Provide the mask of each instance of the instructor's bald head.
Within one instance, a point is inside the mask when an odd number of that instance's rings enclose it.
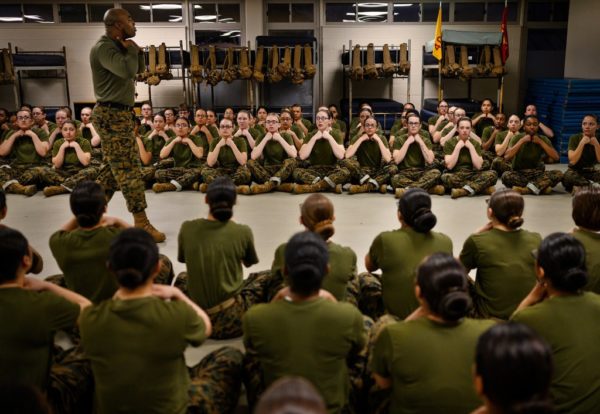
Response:
[[[106,11],[104,16],[103,21],[106,27],[110,27],[114,25],[121,20],[125,20],[129,17],[129,13],[125,10],[120,8],[111,8]]]

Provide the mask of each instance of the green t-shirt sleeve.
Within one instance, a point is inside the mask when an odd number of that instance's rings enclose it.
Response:
[[[353,345],[350,351],[351,355],[357,355],[366,347],[367,341],[364,323],[364,319],[361,313],[355,308],[353,308],[355,315],[353,323],[354,340]]]
[[[259,260],[255,248],[253,239],[253,235],[251,229],[247,227],[246,247],[245,254],[243,260],[244,266],[248,267],[255,264],[259,262]]]
[[[272,277],[278,280],[284,280],[284,256],[285,248],[286,244],[284,243],[279,246],[276,250],[274,256],[273,262],[271,267],[271,271]]]
[[[371,356],[370,363],[369,363],[371,371],[383,377],[387,378],[391,378],[391,368],[390,370],[392,355],[392,343],[388,328],[384,328],[375,342]]]
[[[55,141],[52,148],[52,157],[56,157],[59,151],[61,146],[64,141],[63,139],[58,139],[60,140]]]
[[[245,138],[237,137],[235,139],[234,137],[234,142],[238,149],[241,153],[247,153],[248,151]]]
[[[374,240],[369,250],[369,255],[372,265],[378,269],[380,268],[380,264],[382,259],[383,249],[382,236],[378,235]]]
[[[580,142],[582,137],[581,134],[574,134],[576,135],[572,135],[569,139],[568,146],[568,150],[572,151],[576,150]]]
[[[92,149],[90,141],[83,139],[79,142],[81,148],[84,153],[91,153]]]
[[[186,341],[192,346],[196,347],[203,343],[206,339],[206,327],[202,319],[189,305],[184,302],[179,302],[184,310],[185,314],[185,319],[184,336]]]
[[[443,148],[444,155],[451,155],[453,152],[457,143],[457,140],[453,139],[449,139],[445,144]]]
[[[69,301],[51,292],[40,292],[46,304],[46,310],[45,314],[47,327],[52,331],[74,327],[80,314],[81,309],[79,305]]]
[[[478,251],[476,245],[474,241],[473,236],[470,236],[464,243],[462,250],[459,257],[460,260],[466,269],[472,269],[477,268],[478,260]]]
[[[184,228],[187,222],[183,222],[181,226],[178,236],[178,261],[181,263],[185,263],[184,242],[184,236],[183,238]]]

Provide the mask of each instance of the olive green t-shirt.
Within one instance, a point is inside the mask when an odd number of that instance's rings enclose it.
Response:
[[[96,410],[97,414],[125,412],[150,413],[186,413],[189,400],[188,391],[190,380],[184,356],[187,345],[198,346],[206,339],[204,322],[189,305],[181,301],[164,301],[154,296],[128,300],[109,300],[86,309],[82,314],[80,321],[81,340],[87,356],[91,362],[95,382]]]
[[[67,170],[78,169],[84,168],[84,166],[80,161],[74,148],[70,147],[65,149],[64,154],[64,160],[61,169]],[[91,153],[92,149],[89,141],[83,138],[76,138],[74,141],[78,143],[84,153]],[[65,141],[64,137],[54,142],[52,150],[52,157],[56,157],[60,149],[61,146]]]
[[[578,162],[574,165],[568,165],[572,168],[577,169],[589,168],[593,168],[598,162],[596,155],[594,146],[590,144],[585,144],[581,157]],[[583,137],[583,133],[579,133],[571,136],[568,143],[568,150],[575,151],[579,145],[580,142]]]
[[[440,116],[441,115],[432,115],[428,120],[428,125],[435,125]]]
[[[256,144],[256,141],[264,135],[265,135],[260,128],[256,127],[252,127],[248,129],[249,132]],[[253,149],[252,148],[248,140],[244,135],[240,135],[239,137],[243,139],[246,145],[246,148],[251,149]],[[237,132],[237,127],[236,130]]]
[[[45,163],[45,158],[39,155],[36,150],[32,138],[28,136],[21,136],[23,137],[16,138],[14,142],[10,154],[6,157],[10,159],[12,164],[22,166],[30,165],[33,166],[40,165]],[[32,128],[32,130],[42,142],[48,142],[49,135],[42,129],[36,128]],[[2,141],[6,141],[9,137],[17,131],[10,129],[4,135]]]
[[[329,413],[339,413],[341,408],[348,402],[350,386],[346,359],[356,354],[364,347],[366,340],[363,324],[363,317],[357,309],[348,303],[334,303],[321,298],[297,303],[284,300],[267,304],[254,305],[243,318],[244,344],[249,355],[255,355],[260,362],[266,386],[284,376],[299,376],[307,379],[319,390],[325,401]]]
[[[547,299],[540,303],[513,314],[513,320],[528,325],[548,342],[552,350],[553,355],[554,371],[550,391],[557,413],[581,414],[596,413],[600,404],[600,372],[599,368],[600,354],[600,307],[600,296],[587,292],[579,295],[558,296]]]
[[[534,169],[540,166],[543,162],[543,158],[546,153],[541,146],[532,142],[527,142],[522,145],[512,160],[512,164],[513,170]],[[509,144],[509,148],[514,146],[526,133],[519,133],[512,138]],[[538,135],[545,143],[552,147],[553,145],[547,137],[542,135]]]
[[[281,165],[289,156],[281,144],[275,140],[271,139],[266,144],[262,152],[262,165],[268,166]],[[292,136],[284,132],[279,134],[289,145],[294,146]],[[263,136],[259,137],[255,144],[257,146],[261,143],[264,138],[264,134]]]
[[[207,128],[212,135],[213,139],[213,141],[219,138],[219,132],[218,127],[213,124],[209,125],[205,125],[207,126]]]
[[[444,130],[449,122],[451,122],[447,119],[444,119],[438,126],[436,129],[436,132],[440,132]]]
[[[366,167],[379,168],[383,162],[381,151],[378,143],[374,140],[369,139],[361,143],[356,151],[355,155],[361,167]],[[389,149],[389,145],[387,140],[384,135],[379,135],[378,135],[384,146]],[[351,140],[350,145],[354,144],[360,137],[356,136]]]
[[[489,127],[490,126],[494,127],[494,118],[485,117],[485,118],[480,119],[474,127],[473,129],[476,134],[481,137],[485,128]],[[473,115],[472,119],[474,119],[481,115],[482,114],[481,112]]]
[[[174,166],[176,167],[193,168],[202,166],[206,161],[209,146],[206,138],[204,134],[200,135],[190,135],[189,138],[196,146],[203,149],[203,154],[202,158],[197,158],[192,151],[189,146],[182,143],[177,143],[173,146],[171,154],[174,160]]]
[[[340,119],[336,119],[332,126],[332,127],[340,130],[341,132],[346,133],[347,127],[345,121],[344,121]]]
[[[302,129],[297,125],[296,124],[292,124],[290,128],[296,135],[297,136],[299,140],[304,140],[305,135]]]
[[[332,294],[338,301],[346,301],[346,287],[348,282],[356,273],[356,266],[357,258],[355,252],[349,247],[343,246],[330,241],[327,243],[329,254],[329,271],[322,283],[322,289],[326,290]],[[275,279],[287,281],[284,275],[285,259],[285,248],[288,243],[283,243],[276,250],[271,269],[271,274]]]
[[[444,234],[431,231],[427,233],[419,233],[408,227],[380,233],[374,240],[369,250],[369,255],[372,265],[382,270],[382,293],[384,305],[388,312],[400,318],[404,319],[419,306],[414,291],[416,269],[424,258],[436,252],[440,252],[452,254],[452,240]]]
[[[370,367],[373,372],[392,380],[392,389],[390,413],[399,414],[435,414],[463,414],[473,412],[482,402],[474,391],[472,370],[475,357],[475,349],[479,336],[495,323],[489,320],[464,319],[457,324],[444,325],[423,317],[412,321],[394,323],[385,327],[375,342],[371,357]]]
[[[404,158],[398,165],[400,169],[413,168],[421,168],[425,167],[425,159],[423,155],[419,144],[413,141],[409,146]],[[401,135],[394,140],[393,150],[400,150],[408,138],[408,135]],[[432,149],[432,144],[430,140],[426,137],[422,137],[425,144],[428,149]]]
[[[496,135],[494,145],[502,145],[504,141],[504,140],[509,132],[509,130],[507,129],[497,133]],[[482,138],[482,142],[484,142],[483,140]]]
[[[467,269],[477,269],[475,285],[476,296],[473,298],[478,312],[484,317],[492,317],[502,319],[508,319],[522,300],[531,290],[537,281],[534,270],[535,260],[531,254],[533,250],[538,248],[541,241],[540,234],[521,229],[514,231],[504,231],[496,229],[471,235],[465,242],[459,259]]]
[[[360,132],[359,133],[360,129],[360,128],[356,129],[351,133],[349,138],[351,143],[357,139],[365,133],[365,131],[364,130]],[[386,140],[385,133],[378,122],[377,124],[376,133],[382,140]]]
[[[91,230],[79,229],[71,231],[59,230],[51,235],[49,243],[53,256],[64,275],[66,286],[71,290],[84,296],[94,303],[98,303],[106,299],[111,298],[118,288],[115,278],[109,271],[106,264],[111,243],[121,230],[114,227],[99,227]]]
[[[110,102],[117,103],[128,106],[133,106],[135,98],[135,87],[134,80],[136,73],[143,71],[145,68],[143,55],[139,53],[139,49],[134,46],[125,48],[117,41],[103,35],[92,48],[90,55],[90,61],[95,97],[98,102]]]
[[[189,221],[184,221],[181,227],[178,238],[178,260],[186,265],[188,276],[188,286],[189,296],[204,309],[208,309],[236,295],[243,282],[242,263],[248,267],[259,262],[255,249],[252,231],[248,226],[231,221],[223,222],[204,219],[196,219]]]
[[[573,233],[573,236],[583,244],[586,251],[586,264],[589,280],[585,289],[595,293],[600,294],[600,233],[580,229],[576,229]]]
[[[454,137],[458,135],[458,129],[456,125],[451,125],[453,126],[446,126],[441,132],[441,137],[443,137],[450,133],[452,129],[456,128],[454,135],[453,135]]]
[[[151,133],[151,129],[143,139],[144,149],[152,154],[151,165],[159,161],[160,161],[160,153],[163,148],[167,143],[163,137],[159,135],[155,135],[150,138],[149,135]],[[176,136],[173,130],[168,129],[164,132],[172,139]]]
[[[490,138],[494,132],[496,126],[492,125],[483,129],[483,131],[481,135],[481,138],[482,144],[487,142]],[[507,131],[506,129],[502,129],[497,133],[495,137],[494,142],[490,148],[489,151],[494,151],[494,149],[493,145],[495,145],[496,144],[498,135],[503,132]],[[501,145],[502,141],[500,141]]]
[[[218,166],[223,168],[234,169],[238,168],[240,165],[238,162],[232,149],[226,145],[221,147],[217,158]],[[233,139],[234,143],[238,149],[242,153],[247,153],[248,149],[245,138],[241,137],[229,138]],[[212,152],[215,148],[217,144],[222,138],[216,135],[210,144],[209,151]]]
[[[338,160],[335,156],[328,140],[323,138],[316,141],[308,158],[308,160],[311,166],[328,166],[335,165]],[[339,131],[332,128],[329,132],[337,144],[343,145],[343,134]],[[310,140],[319,130],[309,131],[309,132],[304,138],[304,144],[306,145]]]
[[[50,367],[52,362],[51,353],[54,343],[54,334],[57,330],[70,328],[74,327],[80,312],[80,306],[50,292],[45,291],[37,292],[16,287],[0,288],[0,386],[22,384],[35,386],[44,391],[47,386]]]
[[[470,151],[467,147],[462,147],[459,153],[458,159],[456,164],[452,170],[454,171],[465,170],[473,170],[473,164]],[[444,152],[444,155],[451,155],[453,152],[459,140],[457,135],[446,142],[443,148]],[[468,139],[475,148],[478,155],[481,155],[482,150],[480,144],[472,138]]]

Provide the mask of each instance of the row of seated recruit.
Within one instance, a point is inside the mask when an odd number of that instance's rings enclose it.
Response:
[[[488,44],[482,49],[480,58],[477,65],[469,65],[468,47],[465,45],[458,45],[446,44],[444,56],[444,63],[441,70],[443,75],[447,77],[459,77],[464,80],[476,77],[500,77],[506,74],[506,69],[502,62],[501,58],[500,49],[496,46],[492,49]],[[460,64],[456,62],[455,47],[459,48],[460,54]]]

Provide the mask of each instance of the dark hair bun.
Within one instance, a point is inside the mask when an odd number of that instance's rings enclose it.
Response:
[[[139,271],[135,269],[131,268],[124,268],[126,269],[121,269],[114,272],[116,278],[119,284],[120,285],[129,289],[133,289],[137,287],[142,284],[145,280],[144,275]]]
[[[436,216],[433,214],[429,208],[423,208],[415,212],[415,213],[412,219],[413,223],[412,226],[417,232],[422,233],[426,233],[436,226],[437,220]]]
[[[579,268],[572,268],[565,273],[563,278],[565,287],[570,291],[576,291],[582,288],[587,284],[588,280],[588,276],[587,272],[583,269]]]
[[[80,227],[92,227],[96,225],[99,221],[101,217],[96,214],[90,213],[81,213],[76,215],[76,220]]]
[[[506,224],[509,228],[513,229],[517,229],[522,226],[522,225],[524,222],[523,218],[518,216],[513,216],[509,218]]]
[[[224,201],[221,201],[211,205],[211,213],[217,220],[221,222],[225,222],[229,220],[233,215],[233,209],[231,205]]]
[[[445,295],[439,302],[438,313],[447,321],[456,321],[462,318],[467,314],[471,307],[472,303],[471,299],[467,292],[459,290],[452,291]]]

